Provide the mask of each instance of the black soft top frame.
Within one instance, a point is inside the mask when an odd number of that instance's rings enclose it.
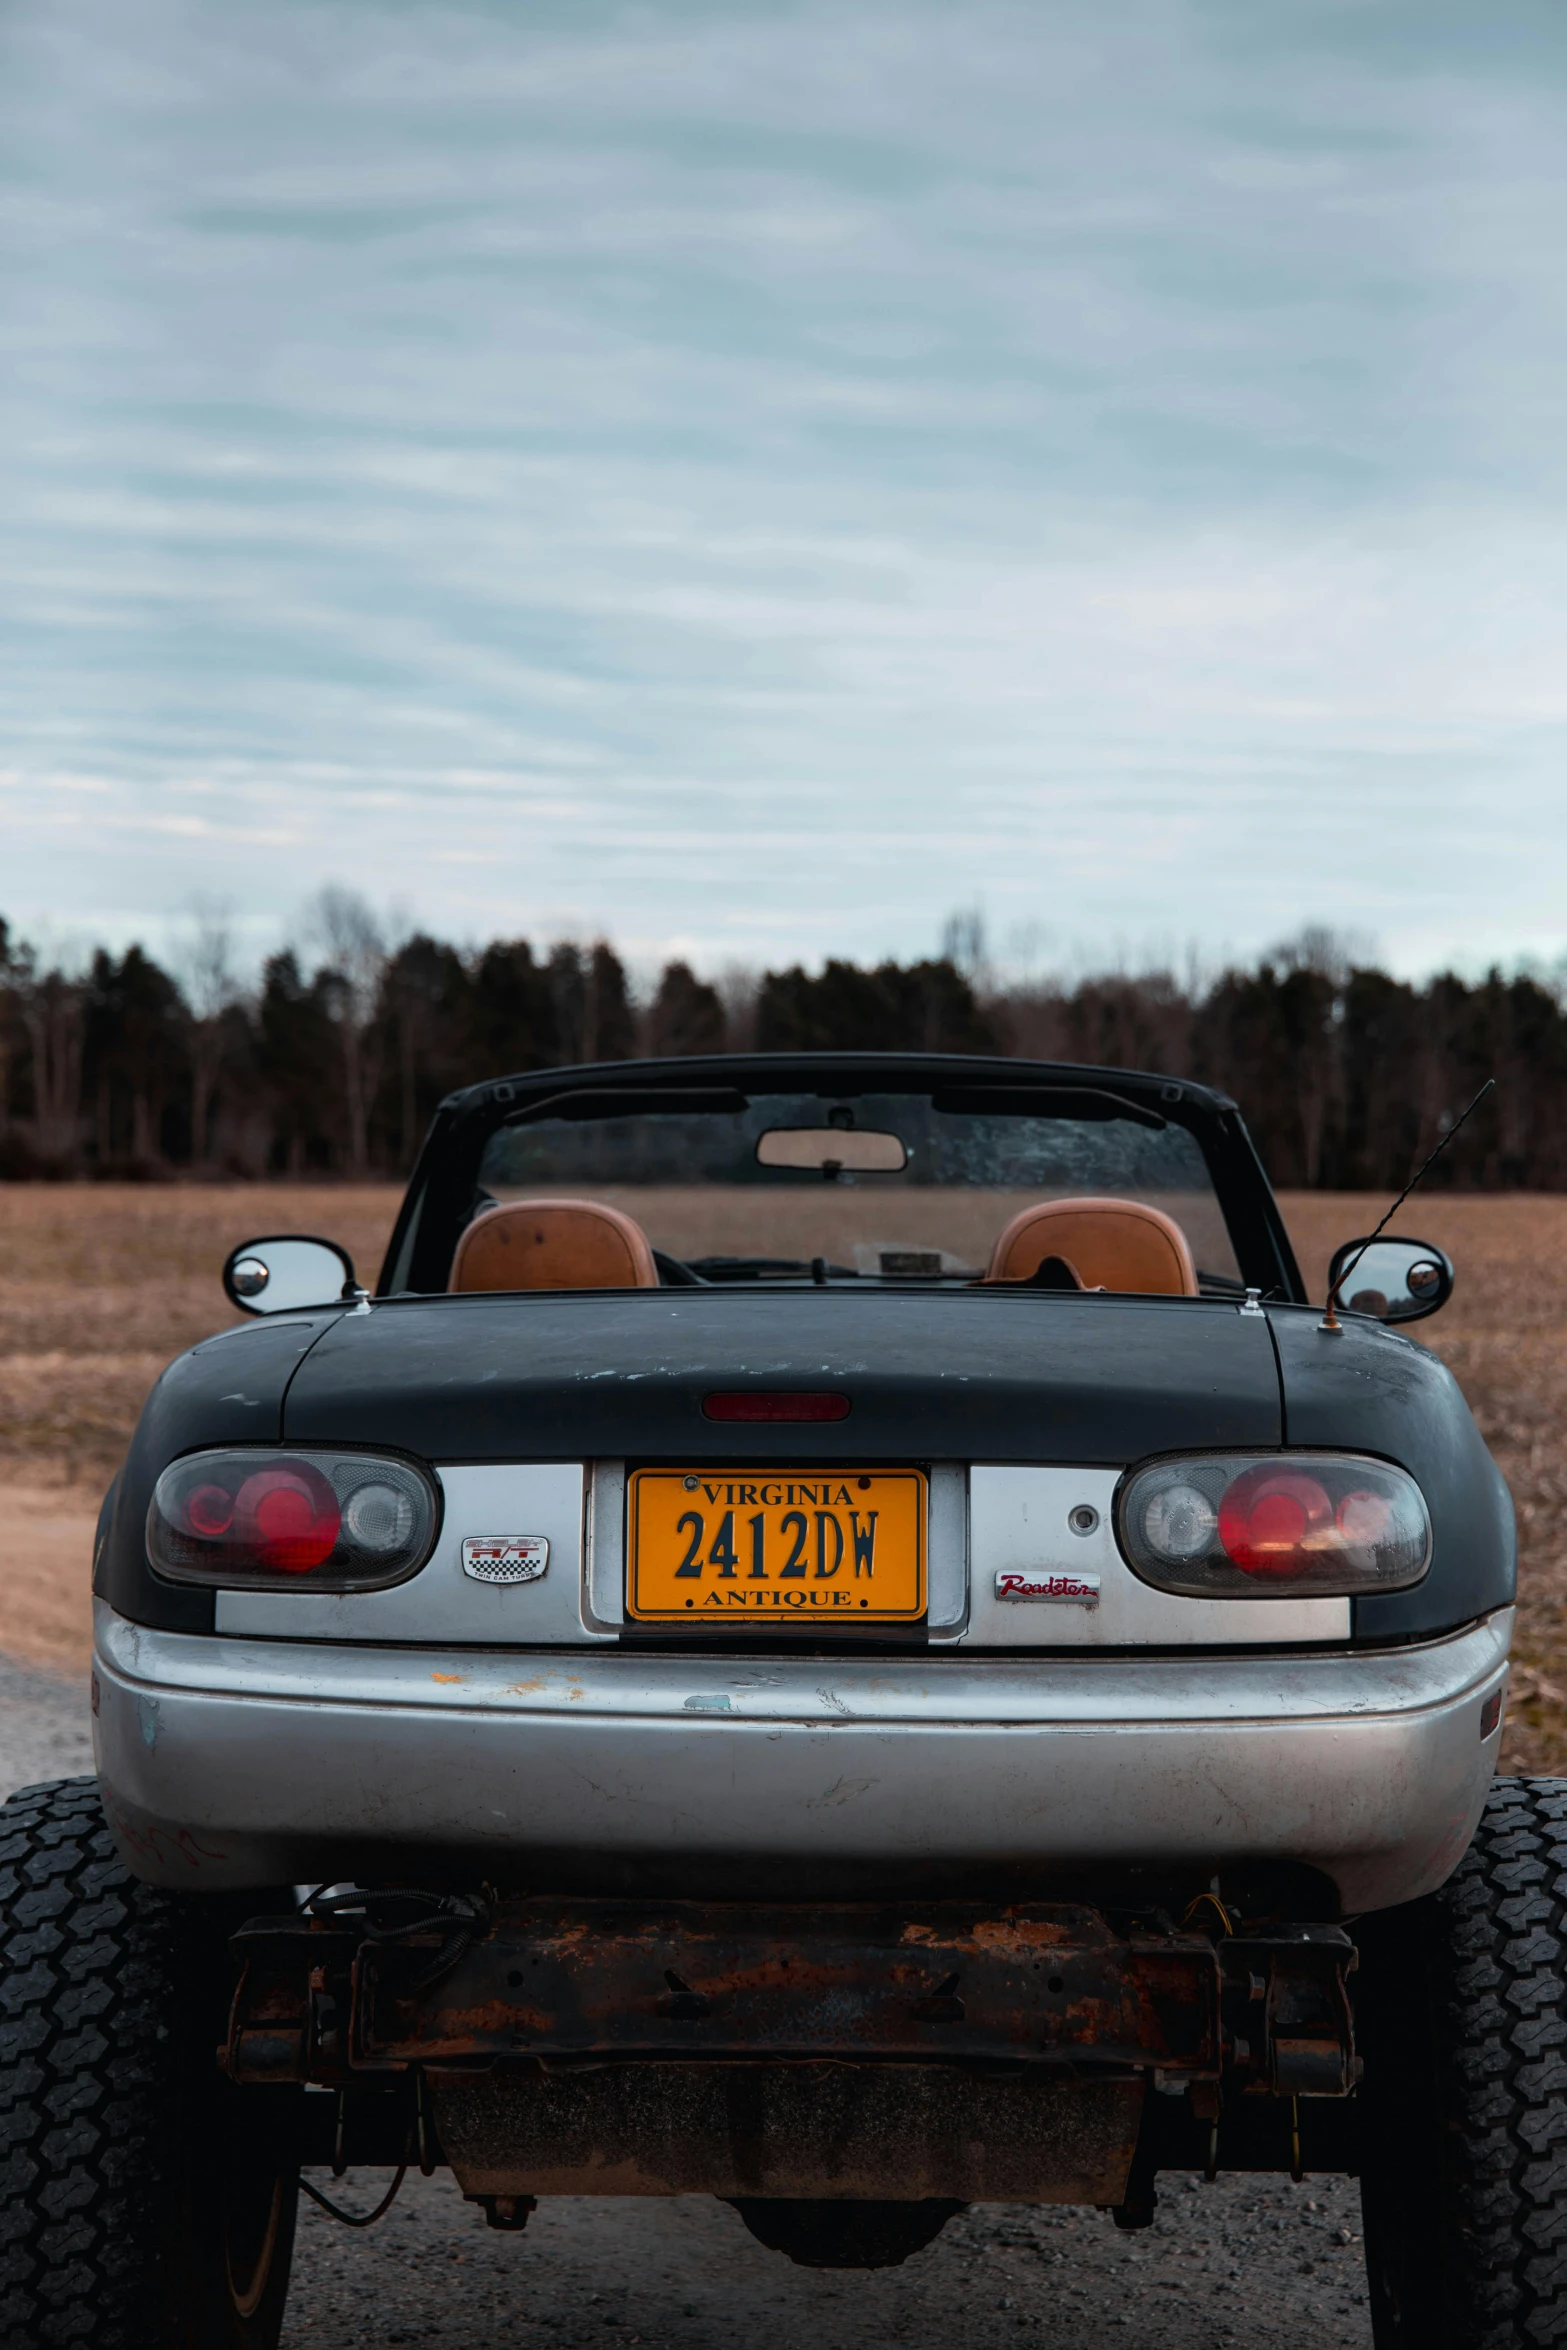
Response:
[[[1189,1080],[1108,1067],[970,1055],[823,1052],[787,1054],[733,1054],[591,1064],[513,1074],[464,1089],[442,1101],[420,1153],[382,1267],[376,1294],[444,1291],[457,1238],[470,1219],[483,1150],[496,1129],[533,1111],[558,1116],[609,1114],[606,1096],[629,1109],[635,1100],[667,1108],[735,1106],[752,1094],[820,1092],[842,1099],[869,1092],[927,1093],[940,1104],[1018,1114],[1035,1098],[1066,1116],[1091,1119],[1130,1115],[1142,1122],[1180,1125],[1193,1135],[1204,1157],[1245,1281],[1271,1296],[1302,1303],[1305,1290],[1276,1203],[1237,1107],[1227,1095]]]

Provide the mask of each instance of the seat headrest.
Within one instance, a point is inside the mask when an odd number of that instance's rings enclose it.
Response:
[[[1066,1258],[1086,1287],[1135,1294],[1197,1295],[1197,1275],[1185,1235],[1170,1216],[1144,1203],[1113,1198],[1088,1197],[1039,1203],[1016,1214],[997,1239],[985,1278],[988,1282],[1027,1281],[1047,1256]]]
[[[454,1255],[448,1287],[450,1292],[561,1290],[658,1287],[659,1278],[649,1243],[639,1224],[619,1210],[592,1200],[546,1198],[500,1204],[483,1211],[462,1233]]]

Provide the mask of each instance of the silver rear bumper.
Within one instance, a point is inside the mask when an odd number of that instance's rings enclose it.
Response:
[[[1220,1871],[1256,1862],[1298,1862],[1332,1879],[1346,1913],[1410,1900],[1443,1881],[1469,1842],[1495,1763],[1499,1731],[1480,1737],[1483,1706],[1505,1679],[1511,1610],[1429,1644],[1393,1650],[1159,1655],[726,1658],[613,1651],[446,1651],[159,1633],[134,1626],[98,1605],[94,1691],[98,1764],[110,1819],[129,1866],[148,1881],[200,1890],[396,1876],[433,1868],[522,1877],[534,1885],[705,1891],[760,1874],[781,1894],[795,1878],[822,1894],[862,1871],[932,1881],[1140,1865]]]

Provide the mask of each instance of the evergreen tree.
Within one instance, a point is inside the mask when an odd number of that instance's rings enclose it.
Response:
[[[535,961],[528,941],[494,942],[483,951],[471,973],[464,1074],[466,1082],[553,1065],[565,1057],[559,1049],[560,1030],[550,972]]]
[[[757,999],[757,1046],[765,1052],[919,1050],[946,1052],[993,1052],[995,1035],[976,1001],[973,988],[950,960],[940,959],[903,967],[890,962],[870,970],[832,959],[815,979],[798,967],[764,975]]]
[[[381,1158],[406,1171],[411,1166],[438,1102],[449,1092],[487,1072],[478,1064],[473,1045],[476,987],[473,975],[453,948],[420,933],[406,942],[390,959],[382,979],[377,1015],[383,1076],[373,1127]]]
[[[189,1130],[189,1014],[171,978],[135,944],[118,963],[102,949],[95,955],[87,984],[82,1078],[87,1099],[92,1105],[94,1156],[101,1171],[113,1166],[147,1174],[168,1157],[187,1155]]]
[[[557,946],[543,963],[526,940],[495,941],[473,957],[423,933],[387,957],[368,908],[350,893],[326,891],[316,903],[327,959],[308,981],[294,952],[271,957],[251,998],[228,977],[226,931],[204,982],[191,952],[181,959],[185,990],[140,947],[96,955],[85,979],[47,967],[0,922],[0,1176],[218,1165],[249,1173],[407,1169],[438,1100],[457,1086],[518,1071],[629,1057],[639,1048],[623,965],[607,944]],[[756,1043],[761,1050],[991,1052],[1187,1074],[1235,1095],[1279,1184],[1395,1190],[1489,1075],[1499,1079],[1456,1155],[1433,1170],[1433,1185],[1567,1189],[1567,1017],[1560,992],[1537,976],[1491,972],[1476,984],[1446,972],[1417,987],[1349,958],[1329,935],[1308,933],[1255,966],[1183,986],[1167,973],[981,991],[982,954],[863,967],[842,959],[764,974],[754,994]],[[664,1056],[722,1049],[730,1026],[719,992],[678,961],[667,966],[643,1021],[646,1051]]]
[[[723,1051],[727,1040],[727,1022],[722,1001],[715,988],[699,980],[685,962],[677,961],[665,966],[647,1021],[649,1053],[659,1058]]]
[[[556,947],[549,958],[548,979],[554,1014],[558,1062],[568,1065],[634,1057],[636,1031],[623,966],[606,943],[600,942],[587,951],[567,942]]]
[[[338,1038],[320,983],[306,984],[292,949],[271,957],[264,966],[258,1016],[258,1057],[261,1074],[272,1103],[273,1130],[270,1162],[274,1170],[298,1177],[308,1169],[340,1164],[346,1156]]]

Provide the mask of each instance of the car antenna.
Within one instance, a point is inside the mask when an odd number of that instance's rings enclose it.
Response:
[[[1341,1332],[1342,1326],[1336,1316],[1336,1300],[1344,1282],[1422,1179],[1429,1168],[1451,1142],[1477,1106],[1494,1087],[1497,1080],[1493,1076],[1488,1078],[1459,1117],[1445,1132],[1387,1211],[1372,1233],[1361,1245],[1329,1287],[1323,1319],[1317,1326],[1321,1331],[1336,1334]]]

